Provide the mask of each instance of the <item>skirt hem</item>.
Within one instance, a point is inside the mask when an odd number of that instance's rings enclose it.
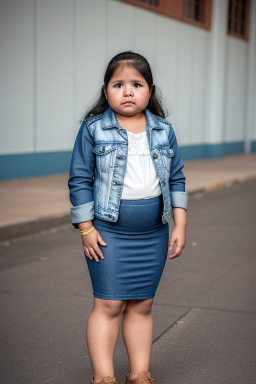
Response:
[[[108,300],[135,300],[146,299],[150,299],[154,298],[155,294],[148,294],[130,295],[107,295],[94,292],[93,291],[93,296],[97,298]]]

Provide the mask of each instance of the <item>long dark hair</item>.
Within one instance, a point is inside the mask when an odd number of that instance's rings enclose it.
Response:
[[[150,66],[147,60],[141,55],[137,53],[130,51],[126,51],[118,54],[112,58],[107,67],[104,78],[104,85],[106,90],[109,82],[115,71],[123,61],[125,65],[135,68],[142,76],[143,76],[147,83],[150,89],[152,88],[151,94],[147,108],[154,114],[161,117],[165,118],[166,114],[165,113],[159,96],[157,95]],[[104,112],[109,106],[104,93],[103,87],[102,86],[100,96],[92,107],[88,110],[83,118],[83,120],[87,118]]]

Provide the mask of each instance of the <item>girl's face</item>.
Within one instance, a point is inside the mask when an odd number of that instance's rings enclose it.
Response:
[[[147,107],[151,93],[151,91],[146,81],[142,75],[133,67],[129,67],[124,64],[119,66],[114,73],[109,82],[106,90],[103,86],[105,95],[109,105],[117,114],[129,117],[141,114],[143,110]]]

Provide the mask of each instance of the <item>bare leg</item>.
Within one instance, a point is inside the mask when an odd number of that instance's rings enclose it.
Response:
[[[148,299],[146,300],[131,300],[127,302],[127,305],[123,315],[122,332],[124,341],[128,355],[130,367],[130,376],[132,379],[138,376],[139,372],[149,370],[150,359],[153,339],[153,324],[152,309],[153,299]]]
[[[114,370],[113,359],[119,331],[121,318],[127,302],[123,300],[105,300],[94,297],[94,307],[88,319],[87,323],[86,332],[87,344],[94,373],[94,379],[95,383],[100,382],[103,377],[109,376],[114,377]]]

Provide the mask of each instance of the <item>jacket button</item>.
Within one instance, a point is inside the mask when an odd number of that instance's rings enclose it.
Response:
[[[105,152],[105,147],[103,146],[104,147],[100,147],[100,152]]]
[[[166,185],[165,181],[163,179],[162,184],[162,185]]]
[[[154,159],[157,159],[159,157],[157,156],[159,155],[155,154],[153,156]]]

